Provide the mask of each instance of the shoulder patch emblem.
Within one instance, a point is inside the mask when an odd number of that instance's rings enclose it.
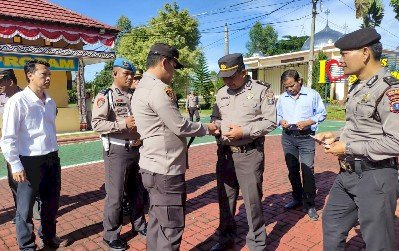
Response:
[[[389,101],[390,99],[390,112],[397,113],[399,113],[399,89],[392,89],[388,91],[387,90],[386,96],[387,94]]]
[[[177,101],[177,98],[175,93],[172,88],[168,86],[167,88],[166,86],[164,90],[166,94],[170,97],[172,101]]]
[[[97,100],[96,104],[98,108],[100,108],[104,105],[106,100],[104,99],[106,98],[101,97],[100,96]]]

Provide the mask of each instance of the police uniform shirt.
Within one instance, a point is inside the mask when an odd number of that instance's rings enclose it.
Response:
[[[9,98],[5,106],[3,118],[3,122],[1,146],[5,159],[11,166],[13,173],[25,170],[21,162],[19,156],[38,156],[47,154],[58,150],[55,122],[56,114],[56,105],[53,99],[45,92],[46,98],[44,102],[36,96],[36,95],[28,86],[22,91],[17,93]]]
[[[112,138],[124,140],[135,140],[140,138],[139,134],[134,130],[128,129],[124,118],[132,116],[131,109],[131,102],[133,91],[129,89],[129,91],[123,91],[113,85],[110,88],[100,92],[95,98],[92,109],[92,124],[93,130],[101,134],[105,134]],[[109,97],[110,94],[112,98]]]
[[[199,101],[198,96],[197,96],[190,94],[187,99],[187,102],[186,107],[188,108],[193,107],[197,107],[199,105]]]
[[[348,99],[346,107],[346,124],[339,139],[347,144],[347,153],[353,157],[366,158],[376,161],[398,156],[399,150],[399,93],[399,86],[393,86],[388,89],[389,85],[382,79],[392,75],[384,69],[380,70],[377,75],[366,81],[359,82],[348,95]],[[375,119],[374,111],[377,99],[383,95],[381,100],[377,107],[377,111],[381,121]]]
[[[233,124],[240,126],[243,130],[243,137],[239,140],[231,141],[225,136],[221,136],[220,141],[221,139],[222,144],[229,145],[239,146],[247,144],[259,137],[263,136],[272,131],[276,128],[276,111],[273,91],[266,85],[251,79],[248,76],[243,86],[237,90],[230,89],[226,86],[222,87],[218,92],[216,98],[217,107],[219,110],[219,115],[215,122],[220,125],[222,134],[229,131],[229,125]]]
[[[207,134],[208,130],[206,126],[199,122],[191,122],[182,116],[176,105],[176,97],[171,88],[153,75],[145,72],[133,96],[132,103],[133,114],[136,120],[137,127],[144,145],[140,149],[140,167],[154,173],[169,175],[176,175],[185,173],[186,167],[186,158],[187,144],[186,137],[197,136],[203,136]]]

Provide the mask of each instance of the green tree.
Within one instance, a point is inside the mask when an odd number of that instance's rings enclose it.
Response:
[[[391,0],[390,2],[390,6],[394,8],[393,9],[396,15],[395,14],[395,18],[399,21],[399,0]]]
[[[132,24],[130,20],[130,19],[125,16],[122,15],[118,20],[116,26],[120,31],[116,38],[115,43],[114,49],[115,48],[117,48],[119,44],[119,42],[121,37],[128,32],[130,32],[132,28]]]
[[[194,73],[193,86],[197,95],[201,95],[204,99],[206,108],[209,108],[211,104],[212,94],[211,94],[214,90],[214,86],[211,80],[211,76],[207,65],[206,59],[203,53],[200,53],[198,59],[198,63],[196,67],[194,69]]]
[[[384,8],[383,4],[381,0],[355,0],[356,16],[356,18],[362,18],[364,23],[360,26],[363,27],[371,27],[380,26],[381,23],[384,16]],[[398,1],[396,0],[391,0],[394,1]]]
[[[107,62],[104,67],[100,72],[96,74],[94,79],[91,81],[87,83],[88,88],[90,88],[91,92],[94,96],[100,91],[109,87],[112,83],[113,82],[112,71],[113,62]]]
[[[276,54],[276,46],[278,39],[278,32],[270,25],[266,25],[264,28],[260,22],[256,22],[250,30],[249,33],[249,42],[245,45],[248,51],[247,56],[251,56],[254,52],[261,52],[265,55],[272,55]]]
[[[319,83],[320,73],[320,60],[327,60],[328,58],[327,56],[323,51],[319,52],[316,58],[313,66],[312,79],[312,88],[318,92],[323,99],[325,96],[325,86],[326,84]]]
[[[294,36],[286,35],[288,36],[283,36],[283,38],[278,41],[276,48],[276,54],[288,53],[291,52],[300,51],[304,43],[308,38],[308,36]]]
[[[189,14],[188,10],[181,10],[175,1],[173,4],[165,4],[163,9],[158,12],[158,15],[150,20],[147,26],[133,28],[130,32],[126,33],[121,39],[120,44],[117,49],[117,54],[125,57],[132,61],[137,67],[145,69],[146,60],[150,46],[155,43],[160,42],[169,44],[174,46],[179,50],[180,54],[179,62],[181,61],[185,68],[176,72],[174,79],[174,89],[179,95],[185,94],[189,80],[188,76],[194,72],[193,70],[199,54],[197,47],[199,43],[200,35],[198,28],[198,21]]]

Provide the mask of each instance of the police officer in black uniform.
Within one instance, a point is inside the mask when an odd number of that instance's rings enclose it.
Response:
[[[331,145],[324,151],[337,155],[340,165],[340,171],[330,191],[328,200],[323,213],[323,230],[324,250],[329,251],[345,250],[345,243],[349,230],[359,222],[361,231],[367,250],[395,250],[395,244],[394,217],[397,204],[397,188],[398,184],[397,157],[399,153],[399,81],[394,78],[382,67],[380,62],[382,50],[381,37],[374,28],[364,28],[348,34],[336,41],[335,46],[341,50],[341,61],[345,75],[356,75],[358,80],[350,89],[346,106],[346,124],[341,133],[337,135],[331,132],[316,134],[317,138]]]

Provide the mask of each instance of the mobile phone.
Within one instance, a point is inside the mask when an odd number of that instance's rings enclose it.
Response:
[[[316,141],[314,142],[316,142],[322,145],[326,148],[330,148],[330,145],[325,142],[318,139],[313,135],[308,135]]]

